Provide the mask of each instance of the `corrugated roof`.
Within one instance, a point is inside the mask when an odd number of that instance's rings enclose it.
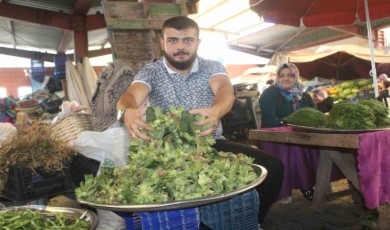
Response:
[[[201,28],[205,31],[216,31],[225,34],[226,40],[233,49],[265,57],[270,58],[276,50],[283,51],[289,51],[307,47],[354,36],[364,36],[366,32],[364,23],[358,23],[354,25],[357,32],[354,34],[340,27],[332,27],[309,29],[311,28],[299,28],[287,26],[275,25],[274,26],[264,23],[258,15],[250,10],[249,5],[249,0],[199,0],[198,6],[199,10],[198,14],[189,16],[197,21]],[[24,49],[29,47],[41,52],[55,52],[63,50],[73,50],[73,45],[72,41],[73,37],[71,31],[62,29],[39,25],[6,17],[0,14],[0,46],[15,47],[19,49]],[[7,4],[17,6],[26,7],[67,14],[72,14],[72,10],[76,2],[83,3],[84,0],[1,0],[0,4]],[[88,31],[89,46],[98,46],[102,47],[107,44],[108,38],[106,28]],[[101,4],[101,0],[90,0],[92,2],[87,14],[91,16],[94,15],[103,14],[103,9]],[[390,18],[371,22],[371,25],[374,30],[390,26]],[[37,17],[43,17],[43,15],[37,15]]]

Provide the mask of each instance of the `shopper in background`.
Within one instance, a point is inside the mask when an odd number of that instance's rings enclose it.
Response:
[[[331,83],[330,86],[332,87],[338,84],[338,80],[336,78],[332,78],[330,79]]]
[[[279,66],[276,73],[277,74],[276,83],[264,91],[260,98],[259,102],[261,111],[262,124],[262,128],[280,127],[283,126],[282,119],[286,117],[298,109],[304,107],[316,108],[316,107],[310,95],[302,90],[299,80],[299,72],[297,66],[291,63],[286,63]],[[291,202],[292,189],[300,188],[306,199],[311,200],[314,192],[313,187],[315,184],[316,171],[319,154],[317,149],[305,148],[283,144],[279,144],[267,142],[262,142],[262,147],[264,151],[270,152],[283,161],[285,167],[285,171],[282,188],[278,198],[280,199],[282,203],[287,203]]]
[[[283,175],[283,164],[275,157],[255,148],[226,140],[222,135],[221,117],[230,111],[234,100],[233,88],[226,70],[221,64],[215,61],[207,60],[197,56],[197,50],[200,43],[199,34],[199,28],[196,22],[184,16],[178,16],[169,19],[163,23],[161,43],[164,54],[163,58],[145,66],[136,76],[132,84],[121,97],[117,104],[117,110],[121,119],[132,136],[146,140],[151,140],[139,128],[150,130],[143,119],[146,109],[145,103],[148,98],[149,106],[158,107],[167,111],[170,105],[177,106],[183,106],[192,114],[199,114],[204,115],[205,119],[196,123],[197,126],[211,125],[209,129],[203,131],[199,135],[213,134],[217,142],[213,147],[218,151],[227,151],[235,153],[243,153],[255,159],[254,163],[264,166],[268,171],[268,175],[262,184],[255,188],[261,198],[259,220],[263,220],[272,204],[276,199],[279,192]]]
[[[378,77],[377,82],[378,92],[380,93],[384,88],[384,84],[383,84],[385,80],[390,80],[387,75],[388,74],[380,74]]]
[[[387,98],[389,97],[389,93],[390,81],[388,80],[384,80],[381,84],[381,90],[378,97],[377,96],[377,100],[378,100],[384,103],[386,107],[388,107],[388,103]]]
[[[313,91],[312,98],[318,110],[324,113],[326,113],[330,111],[333,108],[334,100],[333,98],[329,96],[328,92],[326,87],[319,87],[318,89]]]
[[[265,85],[263,86],[262,91],[263,92],[269,87],[273,85],[274,84],[274,80],[272,79],[268,79],[270,80],[267,80]]]

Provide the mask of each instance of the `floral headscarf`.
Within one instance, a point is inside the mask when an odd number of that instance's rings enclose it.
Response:
[[[302,98],[302,96],[303,92],[299,82],[299,71],[296,65],[291,63],[285,63],[281,65],[280,65],[277,70],[276,72],[277,76],[276,81],[276,87],[279,91],[282,97],[284,97],[288,102],[292,102],[292,107],[293,111],[294,111],[299,108],[299,102]],[[295,80],[295,83],[291,89],[282,89],[280,85],[280,73],[283,68],[289,68],[294,76]]]

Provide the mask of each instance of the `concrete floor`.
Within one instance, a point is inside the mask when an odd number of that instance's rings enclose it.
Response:
[[[262,229],[267,230],[344,230],[376,229],[376,212],[372,210],[366,210],[363,205],[354,202],[351,195],[344,196],[327,202],[325,211],[320,213],[313,210],[311,206],[311,202],[305,199],[299,190],[294,190],[292,203],[287,204],[275,203],[268,214],[265,222],[261,226]],[[348,188],[348,184],[346,180],[341,180],[332,183],[332,187],[333,191],[340,191]]]

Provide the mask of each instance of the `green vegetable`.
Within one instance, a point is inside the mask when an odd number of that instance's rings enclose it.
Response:
[[[357,103],[368,106],[370,108],[374,111],[375,115],[375,116],[380,117],[387,117],[389,114],[388,108],[381,102],[375,99],[367,99],[363,100],[358,100]]]
[[[325,126],[329,128],[340,129],[371,129],[376,128],[375,121],[376,123],[376,118],[372,109],[362,104],[354,102],[348,101],[347,102],[343,102],[335,104],[330,112],[328,117],[327,117]]]
[[[373,110],[376,119],[375,123],[377,127],[386,127],[390,125],[390,119],[388,118],[389,112],[388,108],[381,102],[375,99],[367,99],[365,100],[358,100],[357,103],[364,105],[368,107]]]
[[[88,230],[90,226],[89,222],[78,218],[70,218],[61,213],[51,212],[53,213],[44,213],[43,211],[30,209],[24,209],[20,210],[6,210],[0,211],[0,230],[10,229],[15,230],[34,229],[57,230],[63,230],[67,229],[78,230]]]
[[[325,114],[321,112],[316,109],[307,107],[302,107],[304,108],[300,108],[285,118],[283,119],[287,121],[287,122],[291,124],[304,126],[313,127],[322,127],[324,124],[326,118]]]
[[[96,203],[117,204],[142,204],[166,202],[196,198],[228,192],[246,185],[254,181],[258,177],[252,166],[253,159],[241,154],[235,154],[228,152],[218,152],[211,147],[215,142],[214,138],[210,135],[202,137],[195,135],[208,127],[201,127],[195,126],[194,122],[204,118],[198,115],[194,116],[185,111],[183,107],[176,108],[171,107],[168,114],[155,107],[151,116],[157,118],[146,123],[154,130],[145,132],[154,139],[149,142],[138,139],[131,142],[128,164],[122,169],[116,168],[102,170],[100,175],[96,177],[89,175],[85,177],[85,181],[75,191],[78,198]]]

